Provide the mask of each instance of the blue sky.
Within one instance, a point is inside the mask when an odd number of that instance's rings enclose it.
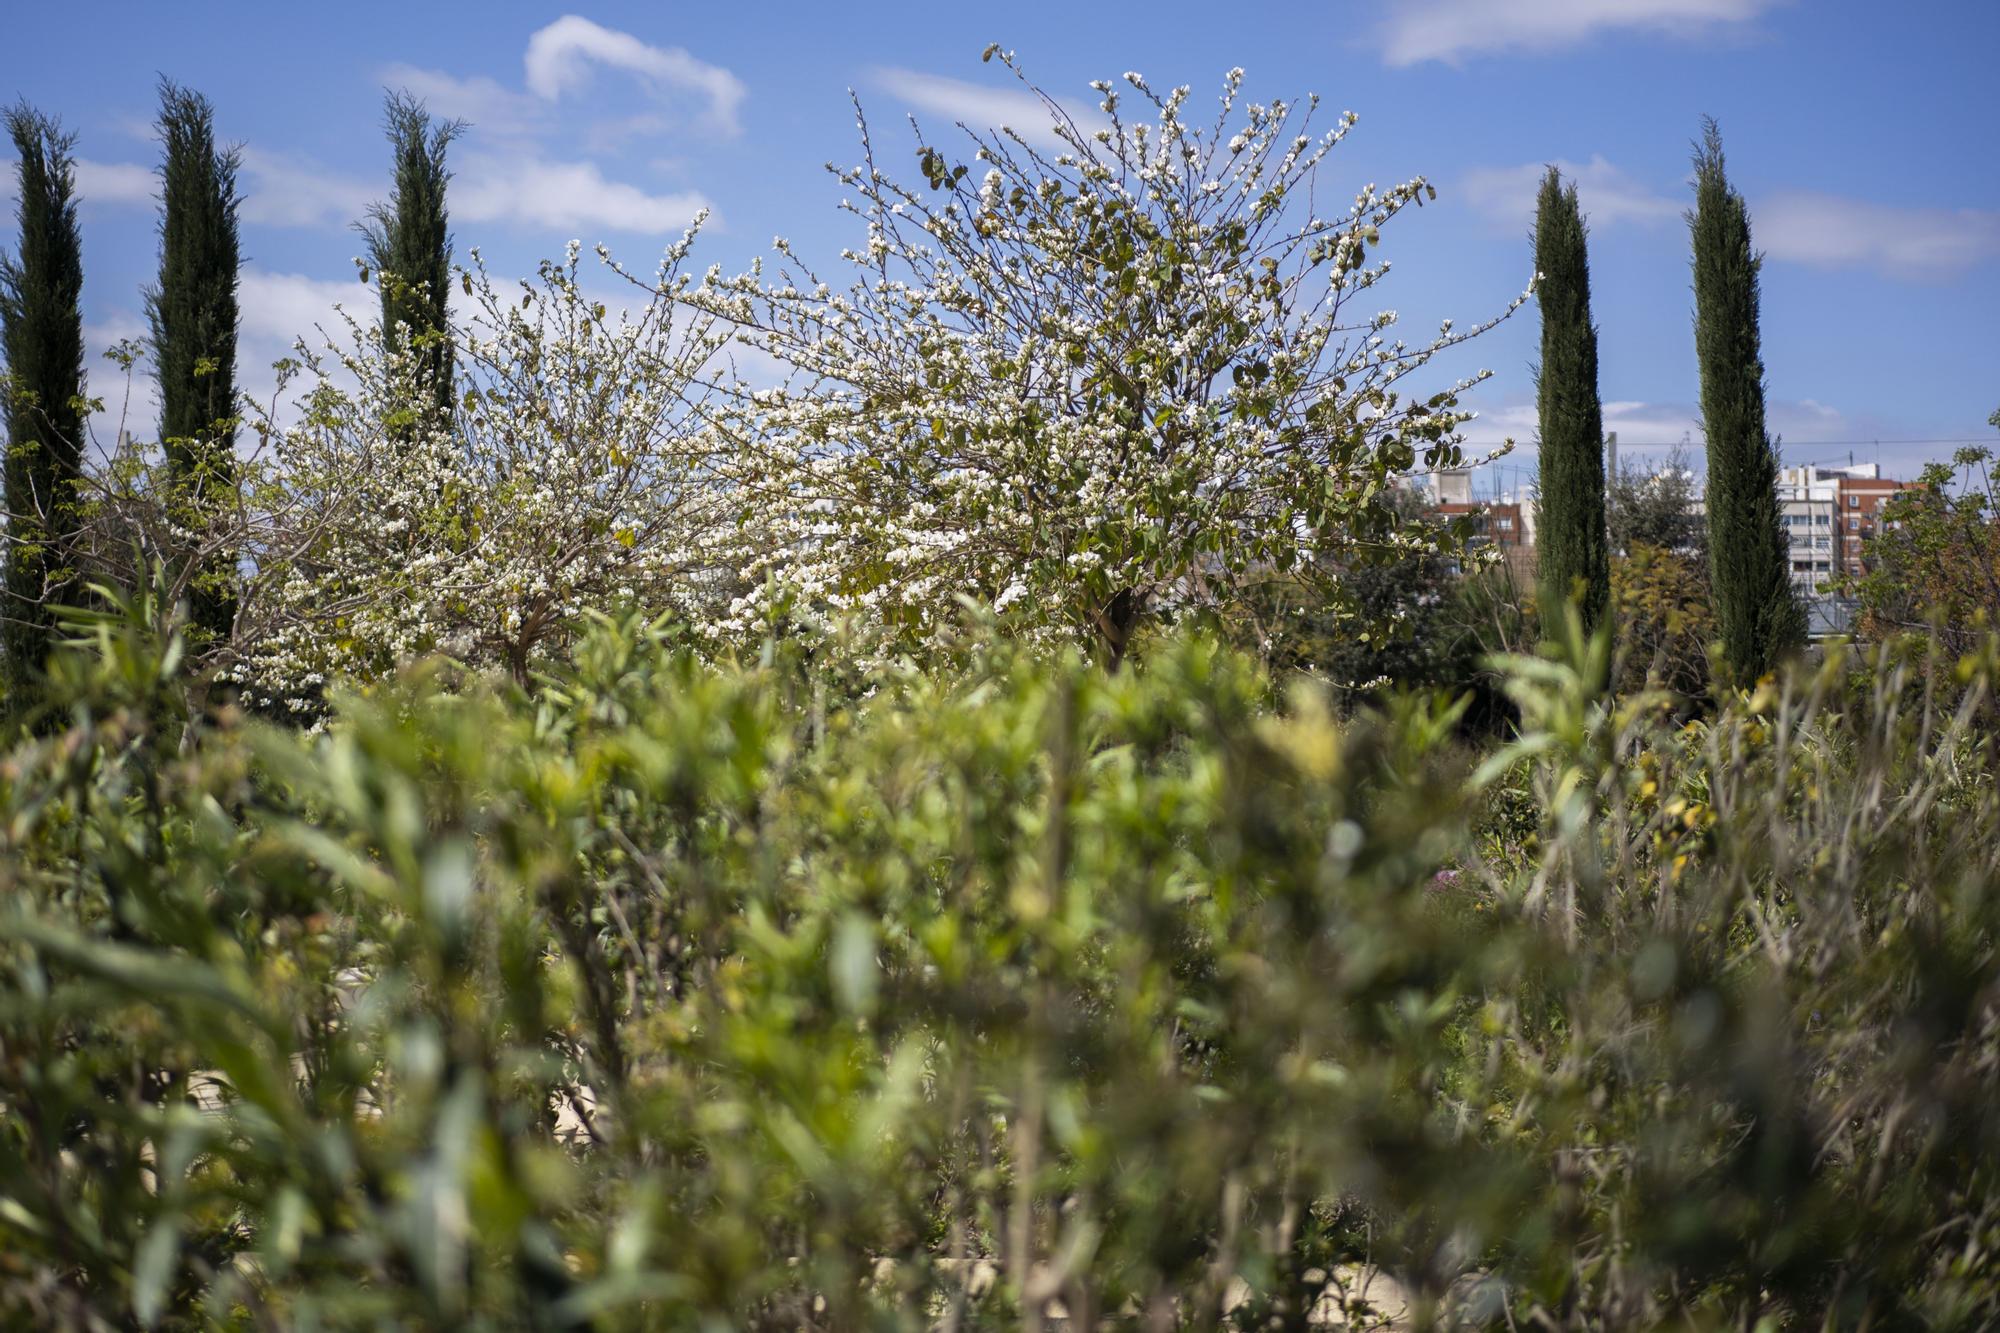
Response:
[[[855,236],[823,163],[855,159],[850,87],[914,174],[901,117],[914,110],[935,137],[953,121],[1017,121],[1020,94],[979,52],[1001,41],[1050,92],[1088,101],[1087,81],[1133,69],[1208,96],[1231,65],[1247,69],[1246,96],[1264,100],[1319,91],[1332,114],[1352,108],[1361,124],[1327,164],[1334,193],[1425,174],[1441,198],[1384,235],[1396,271],[1379,291],[1415,338],[1446,314],[1464,323],[1498,311],[1530,276],[1527,209],[1542,163],[1559,162],[1578,177],[1591,231],[1607,420],[1629,447],[1699,438],[1684,221],[1690,142],[1704,113],[1721,121],[1732,177],[1749,199],[1764,269],[1764,332],[1772,421],[1790,461],[1878,457],[1893,472],[1951,453],[1949,440],[1997,438],[1984,420],[2000,403],[2000,108],[1992,92],[2000,19],[1996,0],[1931,0],[1897,7],[1851,0],[1323,0],[1310,4],[740,4],[405,4],[30,6],[0,49],[0,95],[24,97],[78,133],[85,201],[86,313],[94,348],[142,332],[140,291],[154,267],[154,83],[164,73],[214,100],[222,134],[246,146],[244,383],[268,386],[267,364],[341,299],[368,308],[351,263],[359,243],[349,224],[387,190],[381,91],[401,86],[474,126],[455,151],[454,222],[460,249],[477,243],[497,273],[523,273],[573,237],[603,243],[641,270],[702,203],[715,211],[696,256],[737,270],[779,234],[828,262]],[[1532,466],[1533,307],[1463,352],[1453,371],[1492,367],[1474,438],[1517,437],[1528,446],[1491,471],[1492,484],[1514,486]],[[109,365],[95,362],[97,393],[117,388]]]

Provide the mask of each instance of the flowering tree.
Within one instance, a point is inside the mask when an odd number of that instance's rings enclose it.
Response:
[[[757,394],[758,468],[746,481],[764,494],[776,537],[765,561],[780,587],[895,636],[920,636],[951,615],[958,594],[978,595],[1046,635],[1082,635],[1115,663],[1149,618],[1229,612],[1250,583],[1335,567],[1326,557],[1397,551],[1400,523],[1384,492],[1398,473],[1461,463],[1459,397],[1484,371],[1422,396],[1398,385],[1440,353],[1492,324],[1456,333],[1449,322],[1419,347],[1388,341],[1395,312],[1357,314],[1352,302],[1389,272],[1375,253],[1384,224],[1435,193],[1421,177],[1382,191],[1368,184],[1343,209],[1322,214],[1318,168],[1356,121],[1351,113],[1318,135],[1310,127],[1316,105],[1240,103],[1241,70],[1233,70],[1212,123],[1191,123],[1185,86],[1161,96],[1138,75],[1096,84],[1103,124],[1087,124],[1041,90],[1052,139],[967,127],[969,164],[919,136],[920,185],[901,185],[882,170],[859,104],[863,163],[835,174],[856,196],[844,204],[866,224],[866,246],[842,256],[857,271],[844,289],[820,278],[780,238],[775,282],[760,267],[730,280],[714,274],[698,296],[796,374],[786,386]],[[1126,120],[1128,96],[1149,112],[1145,121]]]
[[[415,656],[442,650],[470,664],[504,667],[520,681],[586,610],[631,601],[701,616],[735,573],[734,514],[707,414],[703,372],[729,333],[679,300],[690,280],[680,271],[696,228],[670,248],[653,281],[638,280],[598,251],[613,278],[630,282],[645,302],[636,312],[613,312],[582,289],[579,244],[509,295],[496,286],[475,249],[471,268],[459,270],[466,313],[451,319],[460,394],[453,420],[427,413],[429,360],[350,320],[347,346],[302,364],[316,378],[296,425],[263,424],[272,453],[256,512],[270,517],[246,591],[240,658],[225,672],[263,700],[293,713],[308,711],[328,679],[371,676]]]

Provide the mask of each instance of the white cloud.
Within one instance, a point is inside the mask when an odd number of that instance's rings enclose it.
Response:
[[[243,170],[246,187],[240,213],[245,222],[282,226],[348,225],[364,217],[376,194],[364,181],[344,176],[305,156],[247,148],[243,149]]]
[[[385,87],[407,92],[424,102],[431,111],[446,119],[462,119],[483,135],[504,138],[526,136],[540,128],[546,107],[539,99],[506,87],[488,76],[459,77],[398,62],[382,69],[379,76]]]
[[[1532,222],[1537,194],[1548,165],[1555,165],[1567,180],[1577,185],[1581,207],[1591,225],[1608,226],[1626,222],[1651,224],[1680,218],[1684,204],[1634,181],[1600,155],[1594,155],[1587,165],[1559,160],[1551,164],[1528,163],[1517,166],[1479,168],[1467,173],[1461,185],[1468,203],[1476,210],[1509,227],[1523,227]]]
[[[1931,281],[1944,281],[1978,265],[2000,259],[2000,212],[1897,207],[1815,192],[1789,191],[1762,197],[1753,203],[1753,235],[1758,245],[1773,259],[1825,268],[1869,268],[1892,277]]]
[[[152,206],[158,199],[159,179],[151,167],[128,163],[105,163],[79,158],[75,163],[77,193],[84,203]]]
[[[867,82],[917,110],[943,116],[976,132],[1010,128],[1030,143],[1055,146],[1061,142],[1054,131],[1052,109],[1041,95],[1022,86],[1006,87],[974,83],[944,76],[892,67],[869,70]],[[1098,119],[1093,111],[1067,99],[1055,99],[1057,107],[1083,127]]]
[[[702,119],[710,127],[732,136],[740,131],[737,112],[746,90],[741,81],[727,69],[704,62],[682,48],[649,45],[630,33],[609,29],[577,15],[565,15],[532,34],[523,58],[528,90],[550,103],[590,82],[592,64],[600,64],[638,76],[658,98],[690,93],[707,104]]]
[[[468,157],[452,187],[451,205],[454,216],[471,222],[507,221],[578,230],[596,227],[653,235],[680,233],[707,202],[697,191],[655,195],[632,185],[607,179],[597,166],[589,161],[557,162],[530,155]]]
[[[79,158],[75,163],[77,197],[85,204],[107,204],[117,206],[152,206],[158,199],[158,177],[149,166],[127,163],[107,163]],[[0,206],[10,221],[18,194],[19,159],[9,157],[0,160]]]
[[[469,222],[507,222],[584,233],[600,228],[655,235],[679,233],[709,201],[695,190],[657,192],[642,185],[609,179],[598,163],[577,155],[576,144],[588,151],[609,152],[634,135],[660,134],[693,122],[712,135],[736,136],[745,87],[731,71],[702,61],[681,48],[651,45],[630,33],[610,29],[576,15],[566,15],[531,34],[524,55],[525,92],[485,77],[464,78],[399,63],[382,70],[384,82],[424,100],[435,113],[468,121],[486,147],[456,159],[450,205],[454,218]],[[557,104],[589,86],[599,66],[634,76],[650,100],[651,108],[575,127],[561,123]]]
[[[84,330],[89,393],[103,402],[103,410],[92,414],[88,427],[95,448],[106,452],[115,446],[121,428],[145,439],[156,433],[160,408],[157,386],[148,360],[142,357],[129,377],[103,354],[116,344],[127,341],[146,342],[151,332],[142,311],[123,309],[109,312],[100,320],[85,323]]]
[[[1899,443],[1899,438],[1931,435],[1937,431],[1861,410],[1840,408],[1809,397],[1798,399],[1771,398],[1766,405],[1766,425],[1778,445],[1783,464],[1846,462],[1850,458],[1880,461],[1887,475],[1912,478],[1926,461],[1949,449],[1934,445]],[[1604,428],[1619,435],[1621,466],[1637,468],[1657,467],[1678,446],[1699,475],[1705,467],[1705,438],[1697,402],[1614,400],[1603,403]],[[1475,448],[1489,448],[1510,436],[1518,446],[1502,465],[1531,471],[1537,465],[1537,411],[1533,401],[1516,401],[1486,411],[1465,429],[1468,440]]]
[[[322,327],[336,335],[345,327],[335,310],[336,303],[350,307],[363,320],[372,315],[377,299],[372,288],[356,280],[338,281],[248,267],[242,271],[239,289],[240,343],[256,350],[263,363],[284,355],[295,339],[302,337],[313,347],[321,343],[316,330]],[[246,356],[238,359],[247,368],[255,363]]]
[[[248,223],[301,226],[332,222],[344,225],[361,217],[372,199],[366,184],[336,174],[309,158],[246,147],[243,151],[244,196],[240,215]],[[76,160],[76,186],[79,199],[86,205],[157,207],[159,197],[159,177],[153,167],[130,163],[110,163],[81,158]],[[18,190],[18,162],[10,159],[0,163],[0,206],[13,204]]]
[[[1602,33],[1624,29],[1691,37],[1752,20],[1783,0],[1402,0],[1374,34],[1386,64],[1401,67],[1433,60],[1456,63],[1469,54],[1492,51],[1547,51],[1575,45]]]

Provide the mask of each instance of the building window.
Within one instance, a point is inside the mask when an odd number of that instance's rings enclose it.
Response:
[[[1850,508],[1858,508],[1860,504],[1860,498],[1858,494],[1850,494],[1848,497],[1848,503]]]
[[[1496,525],[1499,530],[1504,531],[1512,531],[1514,526],[1514,521],[1512,517],[1501,516],[1496,519]]]
[[[1849,531],[1857,531],[1860,525],[1860,521],[1858,517],[1850,516],[1848,523]]]

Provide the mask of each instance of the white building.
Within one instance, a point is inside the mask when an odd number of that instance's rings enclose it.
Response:
[[[1777,488],[1783,522],[1790,540],[1790,567],[1793,584],[1803,596],[1809,599],[1821,596],[1821,587],[1838,573],[1837,529],[1839,492],[1838,478],[1811,465],[1780,469]]]

